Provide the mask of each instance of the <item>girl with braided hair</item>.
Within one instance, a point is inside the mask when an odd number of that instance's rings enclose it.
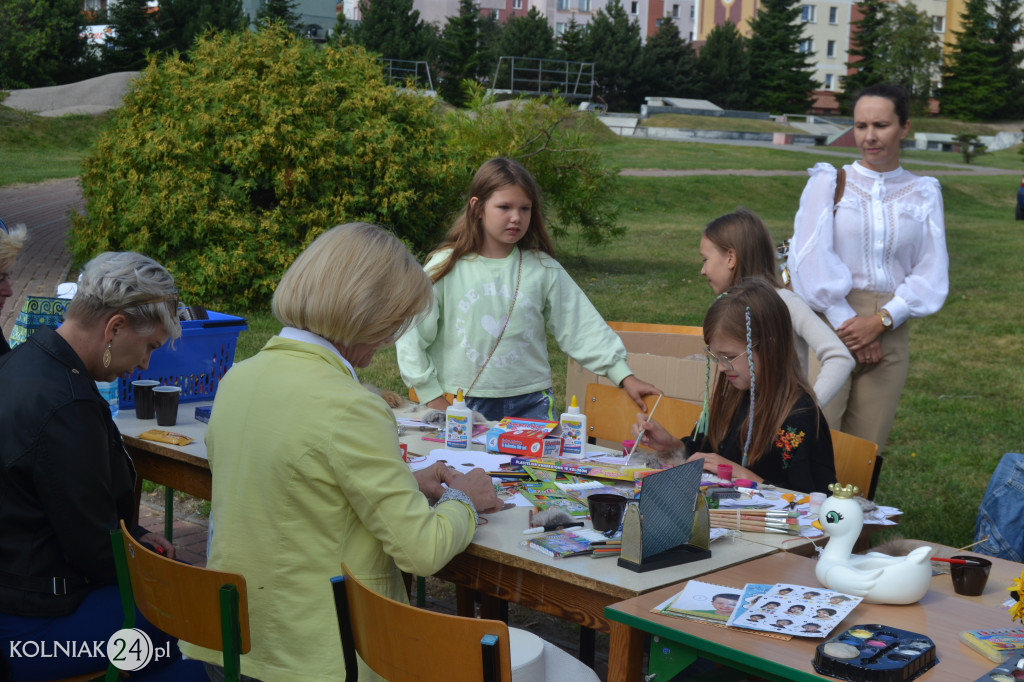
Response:
[[[700,458],[706,471],[716,472],[718,464],[732,464],[733,476],[804,492],[825,491],[836,479],[830,430],[800,365],[794,347],[792,324],[785,304],[769,283],[754,279],[731,287],[712,304],[705,317],[703,327],[707,368],[704,411],[692,434],[679,440],[641,412],[633,429],[635,435],[645,431],[640,443],[655,450],[664,463],[671,465]],[[713,391],[709,391],[711,364],[715,365],[720,375]]]

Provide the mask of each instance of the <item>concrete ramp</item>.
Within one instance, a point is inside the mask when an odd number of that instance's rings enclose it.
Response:
[[[43,116],[56,117],[71,114],[98,114],[119,107],[127,91],[130,81],[137,76],[139,72],[120,72],[106,75],[80,82],[57,86],[9,91],[9,95],[1,104],[11,108]]]

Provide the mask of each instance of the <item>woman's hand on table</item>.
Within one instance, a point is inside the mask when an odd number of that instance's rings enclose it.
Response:
[[[680,439],[667,432],[665,428],[656,421],[648,419],[646,413],[637,413],[637,420],[631,427],[631,431],[634,438],[639,437],[643,431],[639,444],[659,452],[676,449],[682,447]]]
[[[717,475],[717,468],[719,464],[729,464],[732,468],[732,479],[747,479],[757,483],[763,482],[763,478],[746,468],[716,453],[711,453],[699,452],[694,454],[687,459],[687,463],[699,459],[703,459],[703,470]]]
[[[435,500],[441,497],[445,491],[444,485],[451,486],[452,482],[463,475],[443,461],[437,461],[427,467],[414,472],[413,473],[421,492],[431,500]]]
[[[645,413],[647,409],[642,397],[649,395],[663,395],[662,391],[650,383],[640,380],[634,375],[629,375],[622,381],[621,386]]]
[[[152,532],[148,532],[137,539],[141,543],[150,545],[158,553],[170,559],[175,559],[175,548],[166,538],[159,534]]]
[[[498,497],[491,478],[482,468],[476,468],[464,475],[458,473],[448,485],[451,488],[459,490],[469,496],[479,513],[485,513],[497,511],[502,508],[503,503]]]

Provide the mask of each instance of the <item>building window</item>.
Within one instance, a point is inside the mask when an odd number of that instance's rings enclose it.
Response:
[[[584,12],[590,12],[591,8],[591,0],[578,0],[578,7],[579,11]]]
[[[639,12],[639,2],[636,0],[632,0],[631,5],[630,14],[636,16]]]
[[[829,58],[835,58],[835,50],[836,40],[827,40],[827,47],[826,56]]]
[[[833,90],[833,74],[825,74],[824,89],[827,90]]]
[[[838,24],[838,7],[830,7],[829,14],[829,22],[832,26]]]
[[[557,10],[564,11],[570,11],[570,0],[557,0]]]
[[[674,19],[679,17],[679,5],[675,3],[672,7],[672,11],[671,15]]]
[[[517,10],[521,10],[522,8],[522,0],[513,0],[513,9]]]
[[[689,17],[691,20],[695,18],[695,6],[691,5],[689,9]]]
[[[816,19],[816,7],[813,5],[801,5],[801,20],[805,23],[815,23]]]
[[[555,31],[556,35],[561,36],[566,32],[567,28],[567,23],[563,22],[556,22],[555,27]]]
[[[799,48],[800,53],[808,54],[813,52],[813,39],[805,39],[800,41]]]
[[[944,16],[932,16],[933,26],[933,31],[937,33],[944,33]]]

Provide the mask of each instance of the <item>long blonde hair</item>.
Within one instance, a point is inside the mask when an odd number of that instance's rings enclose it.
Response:
[[[745,341],[748,352],[746,358],[753,368],[752,356],[757,353],[759,370],[755,376],[752,368],[750,392],[739,390],[726,381],[718,381],[708,406],[709,425],[707,437],[712,449],[719,451],[744,400],[750,399],[753,404],[739,431],[747,459],[744,466],[753,465],[770,447],[778,431],[798,400],[806,393],[813,397],[813,391],[802,371],[795,349],[793,329],[788,309],[776,291],[765,281],[756,279],[743,282],[730,288],[711,305],[704,319],[703,330],[705,343],[710,345],[711,339],[716,333],[731,339]]]
[[[734,251],[736,264],[732,272],[731,286],[747,279],[756,278],[763,279],[776,288],[782,288],[776,261],[776,253],[770,233],[761,218],[755,213],[741,206],[731,213],[720,216],[708,223],[702,235],[723,252]]]
[[[461,258],[469,254],[478,252],[485,242],[482,218],[485,203],[495,192],[510,186],[520,187],[526,194],[532,205],[530,224],[517,245],[520,249],[540,250],[553,257],[554,250],[544,224],[540,191],[531,175],[522,165],[512,159],[497,157],[485,162],[475,173],[471,183],[465,208],[456,220],[443,241],[430,255],[428,259],[437,253],[450,249],[451,253],[447,260],[430,271],[430,279],[435,283],[450,272]]]

